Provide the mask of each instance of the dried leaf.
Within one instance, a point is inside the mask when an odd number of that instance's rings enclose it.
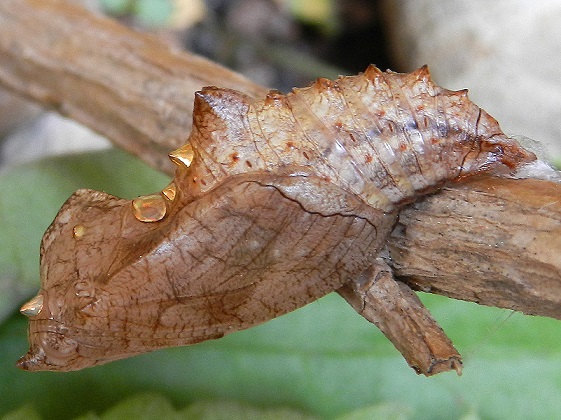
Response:
[[[452,368],[460,371],[459,354],[405,285],[395,284],[389,268],[378,259],[401,207],[446,184],[488,171],[505,174],[536,158],[502,133],[496,121],[467,99],[466,91],[450,92],[433,84],[425,67],[411,74],[383,73],[371,66],[364,74],[330,81],[325,79],[286,95],[272,91],[263,101],[254,101],[235,91],[210,87],[196,94],[193,129],[187,145],[169,155],[178,167],[172,184],[161,192],[129,201],[91,190],[79,190],[66,202],[43,238],[41,254],[41,289],[37,298],[24,308],[30,319],[31,351],[18,362],[26,370],[76,370],[168,346],[190,344],[214,338],[261,323],[298,308],[344,286],[345,297],[370,321],[377,322],[417,371],[427,375]],[[374,309],[381,292],[394,296],[396,304]],[[428,355],[414,354],[421,346]],[[387,314],[396,308],[409,308]]]

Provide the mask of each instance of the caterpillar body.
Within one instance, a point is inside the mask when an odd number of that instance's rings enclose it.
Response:
[[[196,95],[194,129],[190,139],[197,161],[187,178],[201,183],[201,192],[208,191],[228,177],[241,173],[254,172],[274,173],[291,167],[326,180],[355,195],[369,205],[382,210],[389,210],[451,180],[455,180],[504,165],[511,168],[535,158],[503,133],[496,120],[468,99],[467,90],[451,91],[441,88],[432,82],[426,66],[410,74],[384,73],[371,65],[363,74],[333,80],[319,79],[309,87],[295,90],[287,95],[272,91],[263,101],[253,101],[238,92],[215,88],[207,88]]]
[[[79,190],[65,203],[43,238],[41,254],[41,291],[21,309],[30,319],[30,350],[17,364],[27,370],[76,370],[164,347],[192,344],[256,325],[298,308],[372,272],[401,207],[446,184],[486,171],[512,171],[536,157],[502,133],[497,122],[468,99],[465,91],[451,92],[432,83],[426,66],[410,74],[384,73],[371,65],[363,74],[334,80],[320,79],[310,86],[284,95],[274,91],[262,100],[254,100],[232,90],[210,87],[196,93],[193,130],[187,144],[169,155],[177,165],[176,177],[163,192],[128,201],[90,190]]]

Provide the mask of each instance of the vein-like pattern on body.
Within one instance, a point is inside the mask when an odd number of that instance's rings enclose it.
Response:
[[[522,161],[530,161],[536,158],[502,132],[496,120],[468,99],[466,90],[452,91],[441,88],[432,82],[426,66],[410,74],[386,73],[371,65],[364,73],[335,80],[319,79],[308,88],[296,89],[286,95],[273,91],[263,100],[255,101],[236,91],[211,87],[197,93],[195,103],[194,128],[190,138],[195,158],[186,182],[197,185],[202,194],[232,175],[251,172],[276,173],[319,177],[359,197],[367,204],[381,210],[390,211],[398,204],[410,202],[421,193],[433,191],[445,182],[465,177],[503,165],[512,169]]]

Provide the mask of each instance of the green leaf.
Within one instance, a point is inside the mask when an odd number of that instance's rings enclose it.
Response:
[[[315,418],[296,411],[286,408],[260,408],[232,401],[201,401],[193,404],[181,412],[182,418],[196,420],[291,420],[311,420]]]
[[[202,401],[196,402],[181,410],[176,410],[168,399],[158,394],[150,393],[143,393],[125,399],[100,415],[89,413],[84,416],[77,418],[77,420],[117,420],[124,419],[149,420],[153,419],[166,420],[186,419],[193,420],[300,420],[313,420],[315,417],[307,416],[294,410],[283,408],[260,408],[232,401]]]
[[[37,412],[31,405],[27,404],[3,416],[1,420],[40,420],[41,418]]]
[[[17,316],[0,329],[0,389],[4,390],[5,403],[0,404],[0,415],[30,401],[45,418],[70,418],[90,412],[103,413],[123,399],[140,392],[156,392],[165,397],[177,408],[202,400],[233,400],[259,407],[287,407],[322,418],[334,418],[345,415],[359,415],[361,409],[376,410],[370,406],[401,407],[394,414],[411,413],[410,418],[421,419],[473,417],[475,412],[482,418],[542,419],[555,418],[561,411],[561,343],[561,327],[559,322],[520,315],[442,298],[431,298],[429,303],[465,358],[464,374],[459,378],[454,372],[427,378],[416,375],[376,329],[360,317],[337,295],[332,294],[299,310],[255,328],[233,334],[221,339],[190,346],[164,350],[69,374],[19,372],[12,363],[27,350],[25,317]]]
[[[405,420],[411,417],[411,411],[409,407],[406,407],[398,403],[385,402],[380,404],[361,408],[337,418],[337,420],[369,420],[373,419],[396,420]]]
[[[0,271],[0,322],[25,300],[36,292],[39,286],[39,248],[41,237],[66,199],[78,188],[90,188],[107,191],[112,194],[129,198],[158,190],[166,185],[167,178],[123,152],[116,150],[107,151],[49,158],[32,163],[9,168],[0,173]]]
[[[99,416],[92,413],[80,418],[82,420],[94,419],[113,420],[127,419],[144,420],[160,419],[161,420],[174,420],[180,418],[179,414],[172,405],[165,397],[155,394],[141,394],[126,399]]]

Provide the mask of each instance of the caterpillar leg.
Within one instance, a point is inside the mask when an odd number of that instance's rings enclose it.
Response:
[[[375,324],[403,355],[409,365],[418,373],[428,376],[450,370],[455,370],[460,376],[462,367],[462,363],[460,355],[442,329],[416,295],[407,285],[394,279],[390,267],[379,257],[376,265],[365,271],[361,276],[338,289],[338,293],[361,315],[370,322]]]

